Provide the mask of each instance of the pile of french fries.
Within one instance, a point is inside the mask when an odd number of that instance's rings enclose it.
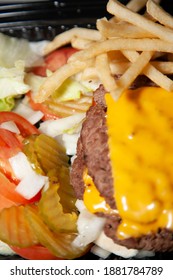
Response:
[[[43,102],[58,88],[59,88],[66,79],[80,72],[81,79],[85,80],[92,79],[97,79],[103,84],[106,91],[111,93],[112,97],[117,100],[124,90],[128,88],[139,75],[145,75],[158,86],[168,91],[173,91],[173,82],[169,77],[173,72],[173,17],[162,9],[158,0],[130,0],[126,6],[115,0],[109,0],[107,4],[107,11],[111,14],[110,19],[104,18],[98,19],[96,23],[97,30],[82,28],[74,28],[63,33],[55,37],[53,41],[49,42],[45,48],[45,55],[63,46],[70,44],[79,50],[70,57],[67,64],[61,67],[49,77],[46,80],[40,88],[39,92],[35,96],[35,102]],[[146,8],[144,14],[138,14],[144,6]],[[115,79],[115,75],[119,75],[120,79]]]

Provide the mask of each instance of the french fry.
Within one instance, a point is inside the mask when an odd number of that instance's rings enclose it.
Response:
[[[92,44],[92,47],[87,48],[86,50],[82,50],[73,54],[69,59],[69,61],[84,60],[86,60],[94,57],[103,53],[107,53],[108,52],[118,50],[127,50],[146,51],[150,51],[169,52],[173,52],[173,44],[159,39],[151,39],[147,38],[141,39],[117,38],[115,39],[109,39],[104,41],[98,42]]]
[[[93,60],[91,59],[92,60],[82,61],[78,61],[66,64],[57,70],[49,77],[48,77],[42,85],[37,93],[34,97],[34,101],[40,103],[46,100],[56,89],[60,87],[65,80],[69,77],[81,71],[87,67],[89,67],[93,64]]]
[[[111,90],[110,92],[115,101],[116,100],[117,100],[123,92],[124,90],[128,89],[131,84],[148,64],[153,54],[153,52],[142,52],[134,63],[128,68],[117,82],[116,84],[116,88],[112,89]]]
[[[172,91],[173,89],[173,81],[169,78],[154,67],[155,66],[150,65],[144,70],[144,74],[150,78],[155,84],[168,91]]]
[[[173,62],[157,61],[152,61],[151,60],[150,65],[154,66],[157,70],[161,72],[161,74],[167,74],[165,75],[173,74]],[[114,75],[122,74],[130,67],[131,63],[129,62],[115,62],[117,63],[111,62],[110,64],[111,74]],[[96,71],[94,72],[94,68],[93,67],[92,77],[94,77],[94,73],[95,73],[95,78],[96,76]],[[144,72],[143,70],[141,74],[144,74]],[[148,77],[151,79],[152,81],[152,77]]]
[[[93,42],[93,41],[87,39],[83,39],[78,37],[74,37],[73,39],[72,37],[71,43],[72,47],[77,49],[81,49],[80,50],[88,48]]]
[[[80,28],[76,27],[66,31],[58,35],[54,38],[54,40],[47,44],[44,50],[44,54],[46,55],[56,49],[65,45],[70,44],[73,38],[75,37],[79,37],[83,39],[94,40],[92,41],[97,41],[101,39],[101,33],[100,35],[99,31],[85,28]]]
[[[113,91],[117,86],[115,80],[112,75],[110,69],[108,58],[107,54],[102,54],[96,57],[96,68],[98,75],[98,76],[102,82],[106,91]]]
[[[139,0],[141,1],[137,0],[132,0],[128,2],[126,6],[127,8],[135,12],[138,12],[139,11],[146,5],[147,1],[148,0]]]
[[[116,0],[109,0],[107,7],[108,12],[116,16],[120,19],[126,21],[139,27],[153,34],[159,38],[168,42],[172,42],[173,44],[173,34],[171,30],[172,29],[170,29],[152,21],[141,15],[134,12],[130,10],[125,6]]]
[[[99,80],[104,86],[106,90],[110,92],[116,100],[124,90],[128,88],[138,75],[145,75],[157,85],[169,91],[173,91],[173,81],[166,75],[173,74],[173,17],[167,13],[158,5],[161,0],[130,0],[126,6],[115,0],[109,0],[107,6],[107,11],[114,16],[109,20],[102,18],[97,20],[97,30],[89,30],[85,28],[74,28],[63,33],[55,37],[56,38],[45,47],[45,54],[55,49],[70,43],[74,47],[81,50],[72,55],[68,60],[68,63],[55,72],[52,76],[47,78],[45,82],[41,87],[37,95],[35,96],[36,102],[41,102],[45,100],[69,77],[78,74],[82,80],[91,79]],[[144,7],[146,5],[146,12],[142,15],[136,13]],[[114,75],[121,75],[120,80],[114,79]]]
[[[129,38],[145,38],[143,37],[150,38],[154,38],[154,35],[134,25],[124,22],[115,23],[113,22],[108,21],[106,18],[102,18],[102,19],[97,20],[97,28],[100,32],[105,38],[112,38],[116,37]]]
[[[156,20],[162,24],[168,27],[173,28],[173,20],[172,16],[165,11],[158,5],[156,4],[157,3],[151,0],[148,0],[147,5],[146,4],[148,14],[150,15]]]
[[[81,74],[81,80],[87,80],[98,79],[99,77],[98,78],[98,73],[95,66],[93,67],[89,67],[85,69],[84,70]]]
[[[171,91],[173,90],[173,81],[162,73],[152,65],[149,63],[145,69],[144,68],[143,74],[147,76],[150,79],[157,85],[166,90]],[[139,56],[139,54],[137,52],[133,51],[124,51],[123,53],[131,62],[135,63],[135,62]]]

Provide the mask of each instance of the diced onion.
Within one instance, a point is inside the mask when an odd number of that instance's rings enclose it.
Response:
[[[6,121],[8,122],[4,122],[0,124],[0,128],[2,128],[10,131],[17,134],[20,134],[20,131],[16,125],[14,121]]]
[[[15,190],[20,194],[27,199],[31,199],[32,198],[42,189],[46,182],[46,177],[39,175],[33,172],[31,173],[29,173],[20,181]]]
[[[68,134],[64,133],[66,134],[59,135],[56,137],[55,137],[58,142],[65,148],[66,152],[66,154],[70,155],[74,155],[76,154],[77,142],[79,137],[79,133],[72,134]]]
[[[78,235],[73,242],[73,245],[77,247],[82,247],[87,245],[91,243],[97,239],[101,232],[105,223],[105,219],[103,218],[98,217],[95,215],[90,213],[87,209],[83,209],[79,215],[77,223],[77,226],[79,234]]]
[[[9,159],[9,161],[12,167],[13,171],[15,175],[20,181],[15,190],[27,199],[30,199],[34,197],[43,187],[47,182],[48,178],[45,176],[40,175],[35,172],[32,168],[25,154],[21,152],[19,152],[19,153]]]
[[[98,246],[116,255],[120,256],[124,258],[130,258],[136,256],[138,254],[138,250],[134,249],[129,249],[124,246],[119,245],[115,243],[114,243],[112,239],[107,237],[104,233],[103,230],[97,239],[96,239],[94,243]]]
[[[0,242],[0,254],[5,256],[5,255],[9,256],[7,255],[14,255],[15,253],[7,244],[1,241]]]
[[[77,199],[75,204],[76,206],[79,211],[80,212],[85,209],[87,208],[85,206],[83,200],[81,200]]]
[[[91,248],[91,252],[96,255],[103,259],[106,259],[111,253],[108,251],[103,249],[96,245],[95,245]]]

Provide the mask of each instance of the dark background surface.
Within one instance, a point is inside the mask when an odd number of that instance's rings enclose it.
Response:
[[[34,41],[46,39],[51,40],[57,34],[75,26],[79,26],[91,28],[95,27],[96,19],[104,16],[108,16],[106,9],[107,0],[90,0],[86,1],[76,0],[72,1],[68,0],[52,1],[48,1],[35,1],[31,3],[30,1],[19,1],[14,4],[14,2],[10,3],[10,1],[0,1],[0,31],[12,36],[21,37]],[[168,260],[173,259],[173,253],[158,253],[153,257],[148,259]],[[173,14],[173,5],[171,0],[162,0],[161,4],[166,11]],[[16,255],[14,256],[4,256],[0,255],[0,260],[21,260],[22,258]],[[92,260],[99,259],[98,257],[90,253],[82,259]],[[109,259],[123,259],[114,255],[110,255]],[[121,2],[125,4],[129,1],[123,0]]]
[[[13,1],[0,1],[0,32],[3,32],[12,36],[21,37],[34,41],[45,39],[52,40],[55,35],[63,31],[76,26],[82,26],[92,28],[96,27],[95,26],[96,19],[105,16],[109,16],[106,12],[106,8],[107,0],[87,0],[89,1],[73,0],[74,1],[68,0],[50,1],[44,0],[46,1],[16,1],[15,5]],[[165,10],[173,14],[173,6],[172,1],[168,0],[162,0],[161,3]],[[124,5],[129,2],[126,0],[121,1]]]

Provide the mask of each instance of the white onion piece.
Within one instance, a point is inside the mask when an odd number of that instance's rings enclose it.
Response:
[[[103,259],[106,259],[111,253],[108,251],[103,249],[96,245],[95,245],[91,248],[91,252],[96,255]]]
[[[1,241],[0,242],[0,254],[5,256],[6,255],[15,255],[16,253],[5,243]]]
[[[15,109],[14,108],[14,112],[15,112],[27,119],[31,124],[35,124],[39,121],[41,120],[44,115],[41,111],[36,111],[31,108],[25,104],[23,103],[19,103]]]
[[[46,182],[46,179],[47,177],[39,175],[34,172],[30,173],[29,173],[20,181],[15,190],[24,197],[29,200],[30,199],[32,198],[42,189]]]
[[[79,133],[70,134],[64,133],[64,134],[56,136],[55,139],[65,148],[66,152],[66,154],[70,155],[74,155],[76,154],[77,142],[79,137]]]
[[[47,182],[48,180],[49,179],[45,176],[40,175],[35,172],[32,168],[25,154],[21,152],[19,152],[19,153],[9,159],[9,161],[12,167],[13,171],[15,175],[20,181],[15,190],[27,199],[30,199],[34,197],[43,187]]]
[[[107,237],[104,233],[103,230],[97,239],[94,243],[98,246],[116,255],[120,256],[124,258],[130,258],[136,256],[138,254],[138,250],[134,249],[129,249],[124,246],[119,245],[115,243],[114,243],[112,239]]]
[[[80,212],[85,209],[87,208],[85,206],[83,200],[81,200],[77,199],[75,205],[79,211]]]
[[[55,120],[48,120],[42,123],[41,122],[40,128],[39,128],[41,132],[48,135],[52,137],[55,137],[61,134],[66,133],[64,132],[73,128],[78,124],[84,119],[86,114],[84,113],[79,113],[81,114],[76,114],[68,117],[62,118]]]
[[[16,177],[20,180],[22,180],[27,174],[29,172],[33,171],[29,161],[28,160],[26,156],[23,152],[19,152],[14,156],[10,158],[9,157],[10,166],[11,164],[14,173]]]
[[[4,122],[0,124],[0,128],[2,128],[10,131],[17,134],[20,134],[20,131],[16,125],[14,121],[6,121],[8,122]]]
[[[83,209],[79,215],[77,222],[77,226],[79,234],[78,235],[73,242],[74,246],[78,247],[82,247],[87,245],[91,243],[97,239],[101,232],[105,223],[105,219],[103,218],[98,217],[95,215],[90,213],[87,209]]]

